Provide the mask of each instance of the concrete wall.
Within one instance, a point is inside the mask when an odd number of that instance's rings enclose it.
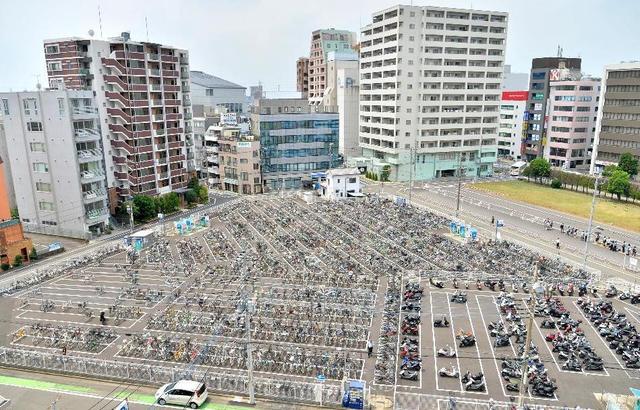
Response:
[[[206,96],[206,89],[208,88],[191,82],[191,98],[192,104],[201,105],[212,107],[226,103],[232,103],[241,104],[242,108],[242,112],[247,112],[247,108],[245,96],[246,89],[228,88],[213,88],[213,96]]]

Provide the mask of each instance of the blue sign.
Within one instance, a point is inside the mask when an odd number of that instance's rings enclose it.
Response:
[[[322,382],[324,382],[326,379],[327,378],[323,375],[320,374],[316,376],[317,381]]]

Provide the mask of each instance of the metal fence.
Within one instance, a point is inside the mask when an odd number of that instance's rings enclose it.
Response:
[[[35,369],[53,372],[66,373],[126,381],[131,384],[160,385],[182,379],[202,380],[210,390],[226,394],[249,395],[249,381],[246,375],[238,374],[220,373],[218,368],[214,371],[208,370],[187,370],[187,366],[168,367],[131,362],[122,362],[75,356],[68,356],[52,353],[0,347],[0,364],[12,367]],[[341,403],[342,391],[340,385],[321,383],[317,383],[260,377],[254,377],[256,395],[280,401],[327,405],[337,405]]]

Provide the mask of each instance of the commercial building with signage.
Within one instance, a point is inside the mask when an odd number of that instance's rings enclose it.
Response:
[[[532,59],[528,99],[524,117],[522,149],[522,158],[528,162],[539,157],[543,157],[546,143],[546,123],[547,103],[549,95],[549,83],[552,76],[555,81],[580,72],[581,64],[581,58],[548,57]]]
[[[338,112],[324,112],[325,107],[311,105],[304,99],[261,99],[253,109],[251,117],[251,127],[253,134],[260,139],[263,187],[265,192],[282,189],[300,188],[306,181],[310,182],[312,173],[329,169],[342,164],[338,156],[338,129],[339,125]]]
[[[618,164],[621,154],[628,152],[640,161],[640,62],[629,62],[606,66],[604,72],[601,89],[591,172],[598,171],[610,164]]]
[[[241,135],[239,127],[228,125],[223,128],[218,138],[219,150],[219,167],[220,189],[237,193],[246,194],[257,194],[262,193],[262,186],[260,152],[260,143],[257,138],[251,135]]]
[[[500,120],[498,134],[498,157],[520,160],[521,156],[522,126],[524,113],[528,96],[528,90],[523,90],[519,91],[503,91],[501,95],[500,110]]]

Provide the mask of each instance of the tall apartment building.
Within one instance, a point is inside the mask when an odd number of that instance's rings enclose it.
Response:
[[[206,166],[202,171],[206,173],[207,185],[211,188],[220,189],[221,180],[220,176],[219,159],[219,152],[220,148],[219,143],[220,135],[222,131],[221,127],[213,126],[209,126],[204,135],[204,140],[206,160]]]
[[[94,91],[101,122],[100,130],[105,153],[108,188],[112,206],[137,194],[155,195],[182,190],[187,186],[190,172],[195,172],[195,156],[189,150],[193,147],[191,102],[189,90],[189,60],[187,51],[156,43],[131,41],[128,32],[119,37],[106,40],[71,38],[44,40],[44,50],[50,87],[65,89],[86,89]]]
[[[325,112],[323,106],[311,106],[306,99],[261,99],[253,109],[251,117],[251,128],[253,135],[260,139],[262,178],[265,192],[278,190],[282,188],[300,188],[305,182],[311,180],[311,174],[342,165],[337,155],[338,143],[338,114],[334,112]]]
[[[300,57],[296,62],[296,90],[301,93],[301,98],[307,98],[309,89],[309,58],[305,57]]]
[[[508,14],[503,12],[398,5],[373,14],[373,23],[362,28],[360,55],[360,145],[363,149],[363,156],[369,158],[375,171],[379,173],[383,166],[390,166],[392,180],[406,181],[412,178],[421,180],[454,175],[461,166],[468,175],[489,175],[496,160],[501,81],[506,43]]]
[[[549,83],[549,95],[546,131],[547,142],[544,146],[544,158],[548,159],[552,166],[561,167],[565,169],[589,169],[592,153],[592,145],[594,141],[595,128],[600,90],[600,79],[576,76],[570,77],[560,78]]]
[[[356,34],[352,32],[344,30],[337,30],[333,28],[316,30],[312,34],[310,50],[310,55],[308,61],[308,93],[309,103],[314,104],[320,104],[326,87],[327,58],[327,54],[332,51],[338,52],[352,50],[356,44]]]
[[[521,160],[522,127],[525,108],[529,92],[526,90],[510,90],[508,91],[502,91],[500,103],[500,118],[497,142],[497,153],[498,157],[509,158],[513,160]]]
[[[221,126],[218,142],[219,146],[219,159],[220,187],[222,190],[245,194],[257,194],[262,193],[261,164],[260,155],[260,143],[258,139],[252,135],[242,135],[240,127],[234,126]]]
[[[0,93],[2,103],[8,150],[8,160],[11,164],[13,184],[20,216],[26,231],[83,238],[102,232],[108,224],[109,216],[107,201],[107,178],[105,174],[104,151],[101,137],[98,111],[92,91],[50,91]]]
[[[591,162],[591,172],[599,171],[607,165],[619,163],[620,155],[629,151],[636,159],[640,160],[640,62],[628,62],[605,66],[600,96],[593,153],[593,158]]]
[[[332,111],[337,111],[339,115],[339,137],[338,152],[344,159],[361,156],[361,151],[358,141],[359,95],[359,54],[351,50],[344,52],[329,52],[327,56],[326,87],[321,105]]]
[[[546,142],[546,125],[545,121],[547,113],[547,103],[549,95],[549,84],[551,80],[558,80],[560,76],[575,75],[580,74],[581,62],[581,58],[547,57],[542,58],[533,58],[530,75],[529,94],[523,127],[522,158],[528,161],[544,155]]]

